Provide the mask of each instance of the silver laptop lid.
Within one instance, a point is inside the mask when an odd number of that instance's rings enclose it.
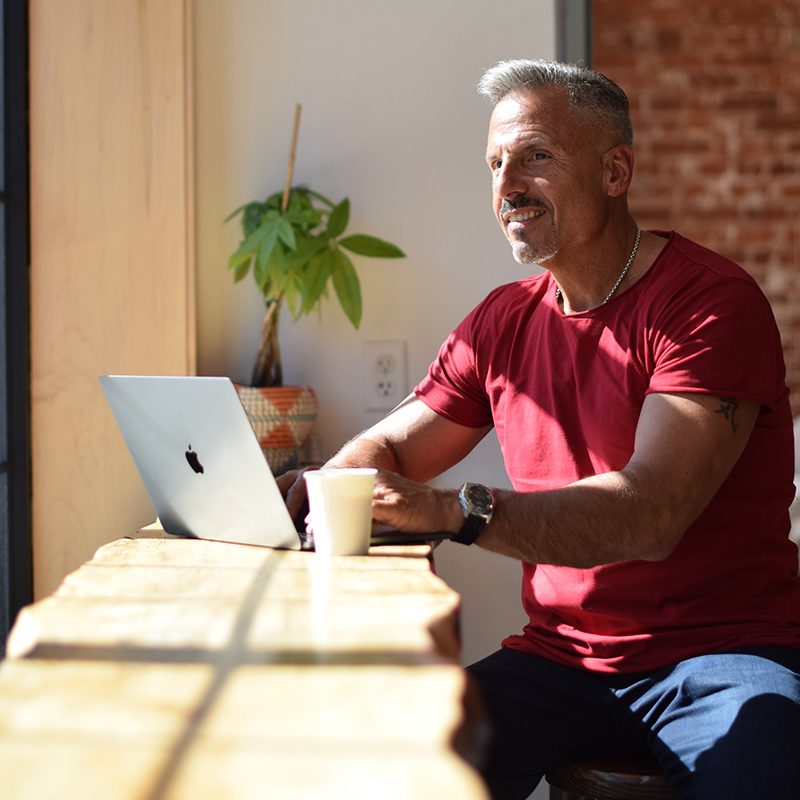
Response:
[[[106,376],[99,377],[102,387],[160,521],[166,531],[173,534],[241,543],[295,549],[300,548],[300,539],[234,387],[229,378],[217,377]]]

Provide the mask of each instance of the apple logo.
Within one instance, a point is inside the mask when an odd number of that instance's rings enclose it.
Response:
[[[186,459],[189,465],[194,472],[199,474],[204,473],[204,466],[200,463],[199,458],[196,452],[192,450],[191,444],[189,444],[188,449],[185,454]]]

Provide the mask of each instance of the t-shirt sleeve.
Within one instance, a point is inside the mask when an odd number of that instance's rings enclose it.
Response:
[[[755,283],[740,279],[729,279],[709,284],[667,306],[653,332],[655,346],[655,366],[648,389],[648,393],[693,392],[755,400],[771,410],[777,400],[776,391],[783,382],[783,368],[778,330],[769,303]]]
[[[426,376],[414,389],[415,394],[434,411],[452,421],[465,426],[476,428],[492,424],[492,415],[489,399],[478,369],[475,345],[475,334],[480,325],[481,309],[480,305],[470,313],[450,335],[441,347]]]

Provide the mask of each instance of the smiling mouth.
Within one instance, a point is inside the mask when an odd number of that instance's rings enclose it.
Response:
[[[522,222],[542,216],[547,212],[541,209],[529,210],[514,211],[506,215],[506,225],[515,222]]]
[[[512,223],[523,223],[541,217],[548,212],[547,206],[542,200],[531,195],[521,194],[511,198],[504,198],[499,209],[499,216],[502,223],[507,229]]]

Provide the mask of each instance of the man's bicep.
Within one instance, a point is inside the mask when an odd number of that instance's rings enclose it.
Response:
[[[385,418],[363,434],[368,437],[384,439],[392,449],[400,473],[415,480],[423,482],[435,477],[463,459],[481,440],[492,427],[488,426],[477,428],[461,425],[435,412],[416,396],[412,394]]]
[[[643,490],[649,493],[675,539],[672,546],[712,499],[740,457],[752,432],[760,407],[756,401],[691,393],[677,394],[648,394],[637,427],[634,454],[625,470],[634,476]]]

